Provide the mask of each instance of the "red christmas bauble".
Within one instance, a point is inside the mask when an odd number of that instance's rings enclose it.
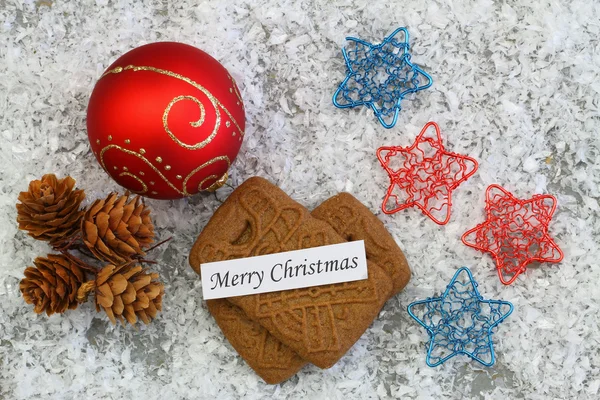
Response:
[[[244,136],[245,118],[243,102],[234,80],[223,66],[208,54],[194,47],[182,43],[162,42],[145,45],[130,51],[109,66],[97,83],[90,98],[87,115],[88,138],[95,157],[107,173],[120,185],[136,193],[157,199],[175,199],[218,187],[227,179],[227,171],[237,155]]]

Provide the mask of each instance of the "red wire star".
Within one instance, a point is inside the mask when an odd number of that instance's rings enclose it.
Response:
[[[426,215],[438,224],[443,225],[449,221],[450,217],[452,191],[474,174],[478,167],[477,161],[470,157],[446,151],[442,142],[439,126],[434,122],[429,122],[424,127],[411,147],[382,147],[378,149],[377,156],[382,165],[388,173],[390,178],[390,185],[382,205],[382,211],[388,215],[416,205]],[[435,127],[436,137],[424,137],[430,126]]]
[[[518,275],[524,272],[527,265],[535,261],[542,262],[560,262],[563,258],[563,252],[548,234],[548,227],[556,207],[556,198],[551,195],[534,195],[531,199],[525,200],[518,199],[499,185],[490,185],[486,192],[486,221],[469,230],[461,237],[464,244],[482,251],[491,253],[496,262],[499,278],[503,284],[508,285],[515,281]]]

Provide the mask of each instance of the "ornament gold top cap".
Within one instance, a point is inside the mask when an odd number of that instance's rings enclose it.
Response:
[[[219,179],[212,184],[212,185],[205,189],[206,191],[210,192],[214,192],[225,184],[228,179],[228,172],[224,172],[226,173]]]

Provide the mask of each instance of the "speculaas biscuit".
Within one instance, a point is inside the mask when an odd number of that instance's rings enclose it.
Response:
[[[299,371],[307,362],[299,356],[291,349],[272,336],[266,329],[256,322],[248,318],[240,308],[223,299],[207,300],[208,309],[232,346],[255,372],[268,384],[275,384],[288,379]]]
[[[324,202],[311,212],[313,216],[326,222],[334,228],[340,236],[349,241],[364,240],[367,259],[374,261],[392,278],[395,294],[401,291],[409,281],[411,274],[406,258],[394,240],[381,221],[364,205],[349,193],[340,193]]]
[[[301,357],[322,368],[329,368],[350,348],[372,322],[392,290],[389,276],[375,263],[368,262],[369,276],[367,280],[287,291],[235,297],[227,299],[242,309],[247,316],[268,330],[272,335],[291,348]],[[217,211],[195,243],[190,256],[190,264],[197,269],[200,263],[280,252],[343,242],[342,238],[326,223],[310,216],[306,209],[292,200],[278,188],[261,178],[251,178],[238,188]]]

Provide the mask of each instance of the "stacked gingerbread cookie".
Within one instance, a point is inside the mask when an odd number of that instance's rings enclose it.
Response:
[[[233,192],[216,212],[198,238],[190,253],[190,265],[198,274],[202,263],[249,257],[364,239],[367,257],[368,279],[322,286],[212,300],[207,301],[209,310],[231,344],[254,370],[268,383],[278,383],[291,377],[304,365],[309,362],[321,368],[330,368],[345,354],[371,324],[386,301],[405,287],[411,275],[405,257],[383,225],[363,204],[345,192],[329,199],[311,212],[293,200],[277,187],[263,179],[254,177],[248,180]]]

